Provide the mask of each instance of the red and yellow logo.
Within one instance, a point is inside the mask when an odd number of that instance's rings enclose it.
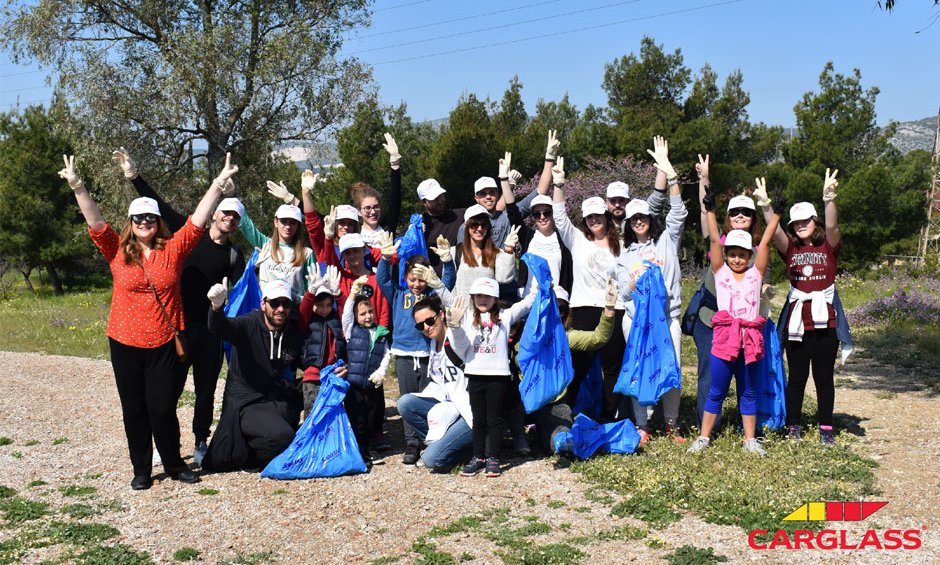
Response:
[[[810,530],[794,530],[791,535],[785,529],[771,533],[766,530],[752,530],[748,537],[748,544],[752,549],[761,550],[785,549],[789,550],[812,549],[826,550],[843,549],[911,550],[920,548],[922,544],[920,537],[922,530],[912,529],[907,530],[893,529],[879,531],[872,529],[866,530],[860,539],[854,534],[843,529],[824,529],[817,532]],[[859,522],[867,518],[889,503],[887,502],[808,502],[790,513],[782,520],[791,521]]]

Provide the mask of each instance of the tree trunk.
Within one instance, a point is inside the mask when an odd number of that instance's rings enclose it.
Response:
[[[34,294],[35,290],[29,278],[32,270],[32,268],[25,268],[20,270],[24,277],[24,281],[27,288],[30,292]]]
[[[48,273],[50,281],[53,287],[53,292],[55,296],[60,296],[64,295],[62,283],[54,266],[51,262],[46,265],[46,269]]]

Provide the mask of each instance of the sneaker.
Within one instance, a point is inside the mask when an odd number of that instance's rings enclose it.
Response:
[[[461,472],[461,476],[474,476],[484,469],[486,465],[483,459],[473,457],[463,468]]]
[[[488,458],[485,463],[485,477],[497,477],[501,476],[501,472],[499,460],[495,458]]]
[[[525,436],[520,434],[513,438],[513,447],[515,453],[521,456],[527,456],[531,454],[531,448]]]
[[[834,436],[833,430],[829,429],[820,429],[820,444],[826,446],[832,446],[836,445],[836,440]]]
[[[423,460],[424,459],[419,458],[415,465],[416,468],[427,468],[427,466]]]
[[[666,435],[671,437],[673,442],[678,444],[682,444],[686,441],[679,431],[675,426],[670,425],[666,424],[665,431]]]
[[[760,444],[759,440],[756,438],[744,441],[743,450],[749,452],[753,453],[757,455],[762,458],[767,456],[767,453]]]
[[[193,459],[196,466],[201,466],[208,449],[206,441],[203,440],[196,443],[193,455]]]
[[[696,453],[701,452],[708,448],[710,444],[710,439],[706,437],[698,437],[691,445],[687,450],[687,453]]]
[[[649,434],[647,430],[641,428],[637,430],[640,437],[639,446],[643,446],[647,443],[649,438]]]
[[[405,451],[403,455],[402,463],[406,465],[412,465],[416,464],[419,458],[419,447],[416,445],[407,445]]]
[[[801,425],[792,425],[788,427],[788,433],[787,437],[791,440],[797,441],[801,440]]]

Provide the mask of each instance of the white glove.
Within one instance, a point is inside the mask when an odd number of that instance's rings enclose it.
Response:
[[[125,148],[123,146],[112,152],[112,159],[118,163],[126,179],[131,180],[137,177],[139,173],[136,165]]]
[[[833,170],[830,175],[830,169],[827,168],[824,182],[823,197],[823,202],[829,202],[834,200],[837,196],[836,189],[838,186],[838,181],[835,179],[838,173],[838,169]]]
[[[503,158],[499,160],[499,179],[505,179],[509,177],[511,166],[511,159],[512,155],[511,152],[505,152]]]
[[[468,306],[467,296],[460,295],[454,298],[454,299],[450,307],[446,309],[447,327],[455,328],[460,327]]]
[[[294,195],[290,193],[283,181],[278,183],[268,180],[266,184],[269,193],[282,201],[286,204],[292,204],[294,201]]]
[[[756,188],[754,189],[753,194],[757,200],[757,205],[763,208],[768,206],[771,204],[771,200],[768,194],[766,186],[766,180],[763,176],[759,178],[755,178],[755,184]]]
[[[398,168],[400,164],[401,156],[396,142],[390,133],[385,132],[384,136],[386,143],[383,144],[383,148],[389,153],[389,160],[392,168]]]
[[[514,249],[519,242],[519,238],[518,234],[521,227],[520,225],[510,227],[509,232],[505,238],[503,245],[503,249]]]
[[[338,267],[334,265],[327,266],[325,277],[325,282],[331,293],[335,297],[340,295],[341,291],[340,287],[341,275]]]
[[[654,136],[654,150],[646,150],[654,159],[656,168],[665,173],[668,180],[672,181],[678,176],[674,168],[671,164],[668,158],[668,142],[661,136]]]
[[[442,262],[450,262],[453,260],[452,249],[448,240],[442,235],[438,235],[436,240],[437,246],[430,247],[431,251],[438,255]]]
[[[332,240],[335,236],[335,231],[336,213],[335,206],[331,206],[330,213],[324,217],[324,235],[327,240]]]
[[[513,186],[517,185],[522,178],[522,174],[514,169],[509,171],[509,185]]]
[[[307,291],[311,293],[311,294],[315,293],[318,288],[326,283],[326,277],[321,277],[319,273],[318,269],[314,268],[309,270],[307,276]]]
[[[236,191],[236,186],[233,180],[229,178],[221,189],[223,196],[230,197],[234,195]]]
[[[74,155],[71,156],[63,155],[64,163],[64,168],[58,172],[59,176],[67,181],[69,185],[73,190],[77,190],[83,186],[83,181],[77,174],[75,171],[75,159]]]
[[[709,184],[710,162],[710,155],[706,154],[704,159],[701,154],[698,154],[698,162],[695,166],[696,171],[699,177],[706,185]]]
[[[553,184],[557,186],[562,186],[566,183],[564,168],[564,161],[563,157],[559,156],[555,164],[551,169],[552,173]]]
[[[426,282],[431,289],[439,289],[444,287],[443,283],[434,270],[434,269],[417,263],[412,270],[412,272],[418,279]]]
[[[315,185],[318,179],[318,175],[314,174],[311,169],[307,169],[303,171],[301,178],[301,187],[303,192],[312,193]]]
[[[774,286],[770,284],[763,284],[761,292],[761,300],[772,300],[776,295],[776,290]]]
[[[224,192],[227,183],[235,173],[239,170],[237,165],[231,165],[231,154],[226,152],[226,158],[224,167],[217,177],[213,180],[213,185],[218,188],[220,192]]]
[[[350,295],[353,296],[360,294],[363,287],[367,285],[368,281],[368,275],[363,275],[354,281],[351,286]]]
[[[222,282],[214,284],[207,293],[207,297],[211,303],[212,309],[216,311],[220,310],[226,301],[227,297],[227,277],[224,277]]]
[[[556,138],[557,130],[548,130],[548,139],[546,149],[545,160],[554,161],[557,157],[560,146],[560,141]]]
[[[379,244],[381,251],[382,259],[390,259],[396,252],[401,242],[394,242],[392,233],[388,232],[385,232],[379,236]]]
[[[616,282],[612,279],[608,277],[605,293],[605,307],[611,309],[615,308],[618,296],[618,290]]]
[[[378,369],[372,373],[368,378],[368,379],[376,388],[381,387],[383,383],[385,378],[385,374],[380,370]]]

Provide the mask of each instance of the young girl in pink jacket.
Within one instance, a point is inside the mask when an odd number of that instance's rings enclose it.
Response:
[[[763,276],[769,263],[769,243],[779,222],[779,212],[775,210],[763,234],[753,265],[749,264],[754,253],[752,235],[742,230],[730,230],[724,241],[724,258],[715,211],[715,197],[710,187],[702,201],[706,212],[711,247],[710,260],[716,283],[718,311],[712,319],[714,334],[711,356],[711,383],[705,404],[700,435],[689,448],[688,453],[700,452],[708,447],[713,428],[729,390],[731,376],[735,376],[740,397],[739,409],[742,416],[745,439],[743,449],[763,457],[767,453],[755,439],[756,429],[757,396],[756,392],[757,362],[765,355],[762,332],[765,319],[759,315],[760,297]]]

